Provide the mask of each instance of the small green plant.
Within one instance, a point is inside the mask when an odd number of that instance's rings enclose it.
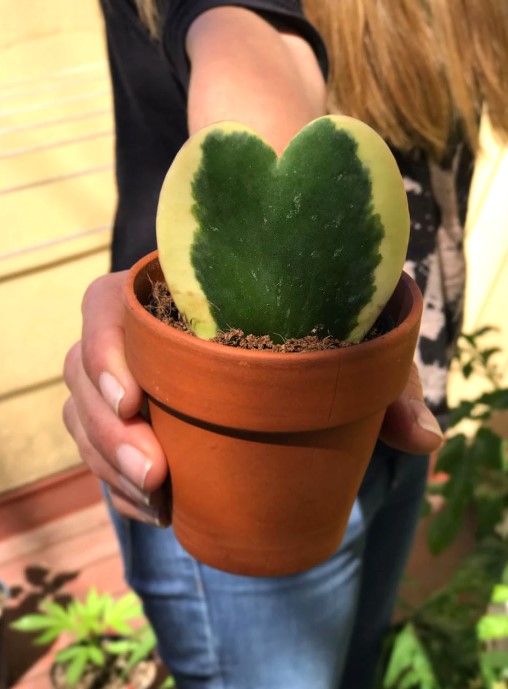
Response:
[[[482,338],[494,329],[486,327],[459,339],[458,360],[465,378],[475,374],[482,376],[489,384],[491,389],[471,400],[462,401],[451,413],[451,424],[453,428],[464,420],[477,425],[471,436],[462,431],[450,437],[438,455],[436,471],[445,473],[447,478],[443,483],[429,487],[429,493],[443,495],[445,505],[431,520],[428,533],[428,545],[432,553],[441,553],[454,541],[460,530],[466,511],[473,510],[476,525],[475,548],[459,565],[448,583],[407,615],[405,621],[392,630],[378,689],[508,689],[508,649],[498,640],[505,637],[503,644],[508,644],[508,617],[492,614],[493,600],[504,605],[506,614],[508,595],[508,455],[506,442],[486,425],[496,411],[508,409],[508,389],[501,385],[501,376],[493,360],[500,349],[482,347]]]
[[[10,624],[17,631],[39,633],[33,643],[40,645],[48,644],[63,635],[69,638],[70,644],[56,653],[56,662],[65,665],[66,682],[70,686],[74,686],[89,668],[107,669],[114,664],[116,659],[122,658],[120,675],[125,676],[136,664],[150,656],[156,645],[156,637],[150,625],[146,623],[139,626],[143,613],[139,599],[131,592],[116,600],[110,594],[100,594],[92,587],[83,603],[74,598],[66,607],[53,601],[45,600],[39,606],[40,612],[26,615]],[[165,683],[165,687],[175,686],[170,683]]]
[[[149,656],[156,646],[157,640],[154,632],[150,625],[146,624],[134,632],[130,636],[118,640],[108,641],[105,646],[108,653],[117,656],[124,656],[125,660],[125,672],[127,672],[139,662]]]
[[[408,622],[397,636],[384,679],[383,687],[398,687],[398,689],[411,689],[416,686],[422,689],[441,689],[433,670],[431,661],[427,654],[415,628],[412,624]]]
[[[479,621],[477,625],[477,633],[480,644],[480,664],[482,676],[486,686],[490,689],[508,689],[508,567],[504,570],[501,582],[494,587],[487,612]]]
[[[451,411],[450,426],[454,427],[465,420],[478,423],[478,427],[473,436],[469,438],[464,432],[452,435],[439,453],[435,471],[447,474],[448,480],[431,488],[433,493],[442,495],[445,499],[445,506],[431,521],[428,536],[428,542],[431,552],[438,554],[451,544],[461,528],[466,508],[474,506],[479,538],[490,535],[502,521],[508,506],[508,457],[506,441],[485,425],[491,418],[494,412],[508,409],[508,389],[501,386],[501,374],[492,359],[500,348],[481,348],[479,340],[494,329],[486,326],[470,335],[462,335],[459,339],[457,357],[465,379],[475,373],[487,381],[492,389],[471,400],[464,400]]]
[[[325,116],[312,121],[295,136],[280,157],[256,132],[241,123],[223,122],[206,127],[190,137],[176,157],[167,174],[160,195],[157,217],[157,241],[161,267],[177,308],[195,334],[206,339],[233,328],[244,330],[244,334],[269,335],[275,341],[304,337],[312,333],[358,342],[365,336],[391,296],[401,274],[409,236],[409,217],[405,187],[396,162],[384,140],[363,122],[344,116]]]

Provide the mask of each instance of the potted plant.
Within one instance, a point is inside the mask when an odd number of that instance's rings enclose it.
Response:
[[[152,686],[157,674],[155,655],[156,637],[149,623],[135,625],[142,617],[142,607],[136,596],[130,593],[116,600],[109,594],[99,595],[93,587],[83,602],[73,598],[67,607],[50,600],[43,601],[39,607],[39,612],[23,616],[10,625],[18,631],[40,634],[34,640],[34,644],[45,645],[61,637],[66,639],[67,645],[57,652],[51,670],[52,686],[56,689],[144,689]],[[170,677],[162,686],[171,688],[174,684]]]
[[[422,305],[418,287],[402,270],[409,233],[407,199],[400,173],[388,147],[369,126],[348,117],[330,116],[316,119],[295,136],[280,158],[257,133],[238,123],[221,123],[203,129],[188,140],[172,163],[161,192],[157,217],[157,251],[132,267],[126,286],[126,354],[130,368],[148,396],[152,424],[168,458],[173,491],[173,526],[180,543],[198,559],[226,571],[252,575],[282,575],[304,570],[331,556],[341,542],[350,512],[379,433],[386,407],[399,396],[406,384],[416,344]],[[161,282],[166,284],[173,299],[177,327],[168,326],[148,311]],[[378,335],[366,337],[377,322]]]

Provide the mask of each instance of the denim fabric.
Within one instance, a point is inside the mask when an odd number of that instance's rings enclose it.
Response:
[[[399,583],[411,545],[427,477],[427,458],[399,453],[379,444],[371,462],[352,512],[344,541],[335,555],[323,564],[300,574],[275,578],[255,578],[228,574],[199,563],[186,553],[176,540],[172,530],[160,530],[112,513],[122,550],[127,581],[143,600],[145,611],[158,635],[160,654],[173,673],[179,689],[371,689],[382,636],[389,622]]]

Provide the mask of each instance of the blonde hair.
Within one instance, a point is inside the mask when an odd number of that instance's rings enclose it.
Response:
[[[393,145],[403,151],[421,147],[437,159],[442,156],[452,137],[459,132],[476,151],[479,122],[483,107],[487,108],[494,130],[508,143],[508,0],[304,0],[305,12],[325,40],[330,58],[329,109],[356,117],[368,123]],[[135,0],[140,17],[155,39],[159,36],[159,0]]]
[[[473,150],[477,148],[479,120],[485,105],[494,128],[503,140],[508,141],[508,1],[502,0],[304,0],[306,12],[326,42],[330,60],[329,107],[367,122],[395,147],[404,150],[422,148],[437,158],[441,157],[450,141],[457,133],[466,139]]]
[[[136,5],[140,19],[144,25],[148,28],[151,36],[154,40],[158,40],[160,36],[160,10],[158,0],[135,0]]]

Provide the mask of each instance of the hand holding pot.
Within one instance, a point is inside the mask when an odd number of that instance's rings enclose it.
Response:
[[[122,320],[123,316],[122,288],[126,273],[116,273],[98,278],[89,286],[82,303],[83,323],[82,340],[76,343],[67,354],[64,370],[64,377],[71,394],[64,407],[63,414],[65,425],[77,444],[82,459],[96,476],[108,484],[114,507],[122,514],[156,525],[163,526],[169,523],[169,503],[165,481],[167,477],[167,464],[161,448],[150,426],[140,414],[143,401],[142,392],[127,367],[124,356]]]
[[[443,435],[438,423],[431,411],[427,408],[424,402],[422,387],[416,364],[413,363],[407,385],[400,397],[387,409],[380,435],[381,439],[390,446],[403,451],[423,455],[429,454],[439,449],[443,443]]]
[[[139,414],[143,401],[142,392],[126,365],[124,352],[122,288],[126,278],[126,272],[101,277],[90,285],[83,300],[83,327],[82,340],[74,345],[67,355],[65,365],[65,379],[71,394],[64,407],[64,421],[78,447],[81,457],[95,475],[109,485],[114,507],[122,514],[151,523],[165,525],[169,521],[167,494],[164,484],[167,474],[167,465],[162,450],[149,425]],[[421,454],[434,451],[441,445],[442,437],[434,417],[424,405],[417,369],[414,364],[411,376],[403,395],[387,410],[381,434],[382,439],[389,444],[405,451]]]

